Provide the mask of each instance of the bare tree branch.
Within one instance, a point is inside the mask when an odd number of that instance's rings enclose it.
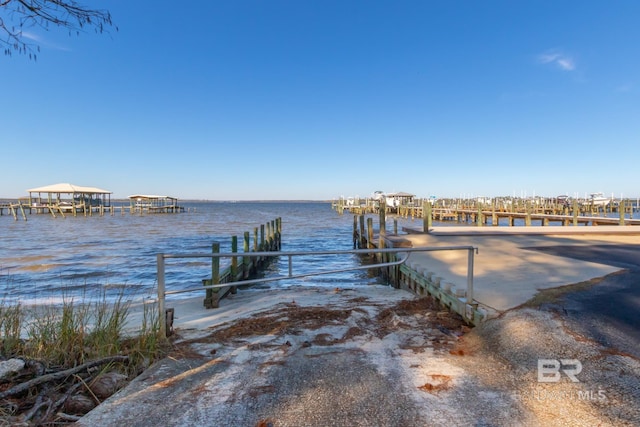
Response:
[[[82,365],[62,371],[52,373],[37,377],[29,381],[22,383],[0,393],[0,400],[26,391],[30,388],[47,382],[54,381],[70,376],[87,369],[97,366],[110,363],[119,362],[126,362],[130,358],[127,356],[110,356],[99,360],[88,362]]]
[[[67,29],[71,32],[74,31],[78,34],[88,27],[93,27],[97,33],[104,33],[107,27],[113,27],[111,16],[107,10],[86,8],[74,0],[0,0],[0,45],[3,46],[5,55],[10,55],[15,52],[35,57],[35,51],[39,50],[36,44],[28,41],[23,33],[23,29],[34,26],[42,28],[48,31],[50,24]]]

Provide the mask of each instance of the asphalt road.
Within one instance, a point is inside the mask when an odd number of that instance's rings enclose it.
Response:
[[[591,246],[562,246],[535,248],[550,254],[616,266],[626,270],[607,276],[589,289],[570,292],[562,296],[558,303],[571,322],[573,329],[595,340],[608,347],[612,347],[640,358],[640,245],[595,245]]]

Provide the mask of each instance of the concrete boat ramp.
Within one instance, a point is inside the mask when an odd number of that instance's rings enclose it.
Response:
[[[408,305],[417,300],[411,292],[384,286],[327,289],[311,287],[242,292],[222,301],[219,310],[204,310],[201,299],[169,302],[175,308],[176,352],[151,367],[126,387],[77,422],[78,426],[315,426],[562,426],[635,426],[640,420],[640,359],[601,344],[584,333],[577,333],[563,313],[521,306],[539,291],[604,277],[624,268],[547,254],[543,247],[616,247],[640,244],[640,236],[617,227],[610,234],[598,226],[597,232],[566,233],[555,229],[553,234],[519,228],[518,233],[447,227],[430,233],[403,236],[415,246],[473,245],[478,248],[474,268],[475,299],[500,315],[470,330],[452,319],[449,313],[434,309],[410,310]],[[411,254],[411,268],[425,268],[452,283],[466,283],[466,254],[451,252]],[[564,378],[555,383],[540,383],[537,371],[539,359],[573,359],[581,361],[582,371],[577,384]],[[226,331],[237,331],[230,338]]]
[[[583,282],[619,271],[620,267],[566,257],[559,257],[539,250],[557,246],[581,247],[597,245],[624,245],[640,243],[640,227],[625,226],[577,227],[542,227],[538,226],[506,227],[472,227],[435,227],[428,233],[422,233],[417,230],[404,229],[411,233],[403,237],[411,242],[412,246],[436,247],[441,246],[473,246],[478,248],[474,263],[474,300],[495,314],[520,306],[535,296],[539,291]],[[449,282],[461,288],[467,287],[466,252],[414,252],[407,263],[414,269],[425,268],[435,276],[440,277],[442,282]]]

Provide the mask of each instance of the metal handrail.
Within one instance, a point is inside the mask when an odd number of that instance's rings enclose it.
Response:
[[[435,247],[397,248],[340,250],[326,251],[280,251],[212,253],[173,254],[157,253],[157,262],[158,306],[161,334],[166,335],[165,300],[166,295],[170,295],[191,292],[208,289],[268,282],[344,272],[399,265],[405,263],[411,252],[425,252],[459,250],[468,250],[467,287],[467,300],[473,301],[473,267],[474,255],[478,249],[472,246],[441,246]],[[271,257],[286,256],[288,260],[288,274],[265,278],[253,279],[201,286],[194,288],[167,291],[165,281],[165,259],[190,258],[234,258],[239,256],[246,257]],[[385,254],[387,253],[402,254],[399,260],[394,261],[363,265],[340,269],[325,270],[300,274],[293,274],[292,260],[294,256],[324,255],[367,254]]]

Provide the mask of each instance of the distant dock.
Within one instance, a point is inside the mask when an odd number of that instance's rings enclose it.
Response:
[[[78,187],[65,184],[72,188],[39,189],[31,190],[38,192],[36,197],[32,192],[29,197],[20,198],[16,201],[6,201],[0,202],[0,216],[11,215],[15,220],[22,219],[27,220],[27,214],[50,214],[53,218],[71,216],[100,216],[122,214],[133,214],[142,215],[146,214],[177,213],[185,212],[185,208],[179,205],[177,198],[168,196],[150,195],[132,195],[119,206],[112,205],[110,197],[104,196],[111,194],[103,190],[96,189],[77,191]]]
[[[600,225],[633,226],[640,225],[640,219],[634,219],[633,215],[638,209],[638,201],[633,199],[612,200],[605,205],[575,200],[570,204],[552,199],[497,199],[484,203],[474,199],[467,200],[459,199],[446,199],[435,201],[427,199],[417,199],[405,200],[393,207],[378,200],[370,199],[354,200],[339,199],[332,202],[332,207],[340,214],[347,212],[357,215],[372,214],[380,215],[381,208],[385,214],[390,214],[405,218],[422,218],[424,222],[423,230],[430,229],[433,221],[450,222],[480,226],[513,226],[517,224],[527,226],[539,225],[544,226],[554,225],[567,226],[596,226]]]

